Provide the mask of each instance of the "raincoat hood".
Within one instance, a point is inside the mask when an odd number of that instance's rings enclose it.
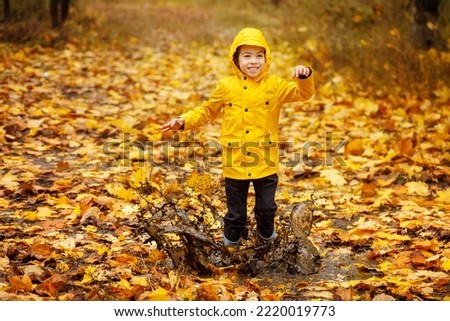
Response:
[[[263,34],[259,29],[251,28],[244,28],[237,34],[231,45],[228,57],[233,71],[240,77],[244,76],[242,72],[234,62],[234,55],[237,50],[239,46],[245,45],[249,45],[263,47],[265,50],[266,63],[265,68],[256,80],[258,81],[267,75],[271,62],[271,56],[270,49]]]

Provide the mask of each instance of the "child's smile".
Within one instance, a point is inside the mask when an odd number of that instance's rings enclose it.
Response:
[[[264,69],[266,63],[265,54],[264,48],[257,46],[244,45],[239,48],[239,55],[238,61],[240,70],[246,75],[251,78],[257,78]]]

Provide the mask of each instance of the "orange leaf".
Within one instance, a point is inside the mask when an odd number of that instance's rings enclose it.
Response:
[[[32,290],[33,286],[32,282],[29,276],[28,275],[24,275],[22,279],[18,276],[14,276],[8,277],[8,280],[12,287],[14,291],[23,291],[28,292]]]
[[[147,260],[149,262],[157,262],[165,259],[166,258],[166,254],[163,252],[156,249],[153,249],[149,254]]]
[[[45,293],[52,297],[56,297],[58,293],[59,289],[61,289],[66,283],[66,279],[62,276],[58,274],[53,274],[53,275],[45,280],[42,284],[37,287],[37,291],[40,291]]]
[[[217,293],[215,288],[212,283],[207,282],[203,282],[200,286],[198,290],[198,295],[200,299],[208,301],[219,301],[220,299],[219,295]]]
[[[413,251],[410,256],[411,262],[412,263],[415,265],[424,265],[426,262],[426,257],[421,253],[423,252],[417,251]]]
[[[263,289],[260,294],[262,302],[263,301],[279,301],[280,299],[280,298],[277,294],[273,293],[270,289],[266,288],[267,289]]]
[[[356,294],[354,289],[352,288],[350,288],[338,287],[335,293],[339,300],[344,301],[352,301],[355,295]]]
[[[413,142],[411,138],[402,138],[398,143],[398,147],[401,155],[410,156],[412,156],[413,155],[415,151]]]
[[[129,265],[136,265],[139,261],[139,259],[135,256],[127,253],[124,253],[120,254],[112,260],[110,262],[111,265],[114,266],[119,266],[128,264]]]
[[[355,138],[357,139],[350,140],[348,144],[345,147],[345,154],[348,155],[362,155],[364,151],[363,140],[359,138]]]
[[[65,171],[69,169],[69,163],[65,161],[62,161],[58,162],[56,166],[56,170],[57,172],[61,172]]]
[[[45,259],[49,257],[53,252],[54,250],[51,245],[39,241],[34,243],[33,243],[31,247],[31,254],[38,259]]]
[[[363,182],[361,195],[364,197],[372,197],[376,196],[376,187],[377,183],[374,181],[375,182],[364,183]]]

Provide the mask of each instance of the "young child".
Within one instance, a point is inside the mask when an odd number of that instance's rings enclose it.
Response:
[[[311,68],[300,65],[294,67],[291,82],[269,73],[269,68],[272,60],[270,49],[261,31],[253,28],[245,28],[239,32],[232,43],[229,53],[229,61],[235,74],[219,81],[209,100],[205,101],[195,108],[171,120],[162,126],[162,132],[194,129],[214,121],[222,110],[221,140],[222,150],[222,163],[228,211],[224,218],[223,243],[227,246],[238,246],[244,231],[247,220],[247,200],[250,183],[252,183],[255,191],[255,205],[254,210],[258,235],[262,240],[269,241],[276,237],[274,222],[277,206],[274,198],[278,182],[278,130],[280,109],[284,103],[309,100],[315,92]]]

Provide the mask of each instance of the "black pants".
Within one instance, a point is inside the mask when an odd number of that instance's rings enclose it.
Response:
[[[267,177],[251,180],[240,180],[225,178],[225,186],[228,211],[224,218],[224,234],[226,238],[232,241],[238,241],[244,231],[247,220],[247,200],[250,183],[252,183],[255,191],[255,206],[254,211],[259,235],[265,238],[270,238],[274,230],[274,221],[277,205],[275,202],[275,194],[278,182],[278,175],[274,174]]]

